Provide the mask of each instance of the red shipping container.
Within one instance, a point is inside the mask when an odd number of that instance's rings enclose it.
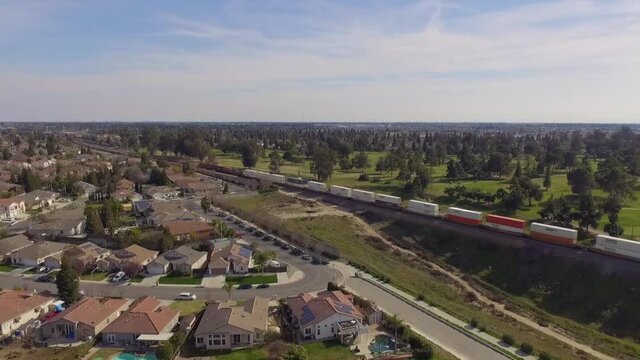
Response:
[[[573,246],[577,243],[574,240],[559,236],[533,231],[530,234],[531,237],[537,240],[567,246]]]
[[[510,227],[520,229],[524,229],[526,225],[526,221],[524,220],[496,215],[487,214],[486,219],[487,222],[496,224]]]
[[[456,222],[471,225],[477,226],[481,224],[482,220],[477,220],[464,217],[450,214],[447,214],[447,219]]]

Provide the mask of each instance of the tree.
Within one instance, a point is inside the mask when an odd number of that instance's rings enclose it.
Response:
[[[512,169],[511,164],[511,157],[507,154],[499,152],[493,152],[490,156],[485,165],[485,170],[491,174],[496,174],[500,178],[509,173],[510,169]]]
[[[11,152],[10,151],[7,147],[4,147],[2,151],[2,156],[3,160],[8,161],[6,160],[11,160],[12,156]]]
[[[403,185],[408,183],[407,182],[411,180],[411,173],[405,161],[402,161],[400,166],[399,168],[399,172],[397,178],[401,181]]]
[[[580,196],[577,208],[573,215],[574,219],[578,220],[580,227],[588,232],[589,226],[596,228],[598,225],[598,221],[602,215],[600,210],[597,207],[591,193]]]
[[[354,157],[353,162],[353,166],[358,169],[360,169],[362,173],[363,172],[368,168],[370,167],[370,161],[368,155],[363,151],[361,151]]]
[[[228,183],[225,183],[223,189],[223,194],[227,194],[229,192],[229,188]]]
[[[168,360],[172,359],[174,354],[175,350],[171,342],[167,341],[161,341],[158,347],[157,348],[156,353],[159,360]]]
[[[203,197],[201,200],[201,207],[206,216],[211,206],[211,200],[207,197]]]
[[[398,330],[404,327],[404,325],[403,320],[398,317],[397,314],[393,314],[395,315],[389,316],[384,319],[385,325],[388,328],[393,329],[394,333],[394,337],[396,344],[398,341]],[[394,347],[394,351],[395,353],[395,349]]]
[[[231,296],[233,291],[233,285],[231,282],[225,281],[224,286],[223,284],[223,289],[227,292],[228,296],[228,300],[231,300]]]
[[[60,271],[57,273],[56,280],[56,284],[59,298],[68,305],[70,305],[80,299],[78,275],[67,258],[64,255],[62,258]]]
[[[624,233],[624,229],[618,223],[618,217],[619,213],[623,206],[623,203],[619,196],[615,194],[610,194],[603,202],[601,206],[603,212],[607,214],[609,222],[605,226],[603,230],[612,236],[619,236]]]
[[[580,195],[585,195],[589,193],[595,184],[594,178],[592,172],[592,171],[588,165],[582,165],[567,173],[567,179],[573,193]]]
[[[307,352],[305,348],[301,346],[296,344],[292,344],[287,351],[282,357],[283,360],[307,360],[308,356]]]
[[[550,167],[549,165],[545,167],[545,173],[544,177],[543,184],[547,192],[550,188],[552,183],[552,180],[551,175],[552,177],[551,165]]]
[[[256,164],[261,152],[261,147],[254,141],[249,140],[244,142],[240,150],[242,158],[242,162],[244,167],[251,168],[255,167]]]
[[[95,207],[86,207],[85,211],[86,219],[86,229],[87,233],[94,234],[104,234],[104,226],[100,217],[99,213]]]
[[[26,192],[30,192],[39,189],[41,186],[41,181],[40,177],[31,170],[26,168],[23,168],[20,173],[18,182],[24,187]]]
[[[279,174],[281,166],[285,163],[282,157],[279,152],[275,151],[274,151],[269,154],[270,161],[269,170],[273,173]]]
[[[253,258],[255,267],[259,269],[262,272],[268,263],[276,258],[276,253],[273,251],[264,251],[266,252],[258,251],[254,251]]]
[[[459,180],[465,177],[465,172],[460,163],[454,159],[450,159],[447,165],[446,177],[450,179],[454,179]]]
[[[149,178],[149,182],[160,186],[170,185],[171,182],[167,175],[165,170],[160,168],[161,167],[153,167],[150,172]]]
[[[314,151],[313,155],[312,155],[310,167],[311,173],[315,174],[320,181],[325,181],[331,177],[333,173],[333,168],[336,164],[337,158],[335,153],[326,146],[318,146]]]
[[[635,184],[635,178],[629,175],[619,160],[613,157],[609,157],[598,165],[598,169],[595,175],[595,181],[602,189],[609,193],[613,193],[622,197],[632,195]]]

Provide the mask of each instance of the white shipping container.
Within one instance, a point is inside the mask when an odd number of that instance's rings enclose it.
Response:
[[[378,202],[387,203],[385,204],[400,205],[401,203],[401,198],[399,197],[381,194],[376,194],[374,199]]]
[[[271,181],[279,184],[283,184],[286,182],[286,178],[282,175],[274,174],[270,174],[270,179]]]
[[[625,251],[638,253],[640,257],[640,242],[604,235],[597,235],[596,240],[595,247],[601,249],[607,248],[611,248]]]
[[[576,241],[578,235],[578,231],[576,230],[555,226],[545,224],[537,223],[531,223],[530,227],[530,231],[535,232],[556,236]]]
[[[375,193],[356,189],[352,189],[352,198],[362,201],[369,202],[374,202],[375,200]]]
[[[345,197],[351,197],[352,188],[333,185],[330,188],[330,192],[335,195]]]
[[[438,204],[435,204],[421,201],[413,200],[409,200],[408,205],[408,210],[414,212],[427,215],[433,216],[437,216],[439,212],[439,208]]]
[[[249,169],[245,169],[243,172],[244,176],[252,178],[257,178],[257,172],[253,170]]]
[[[325,183],[312,181],[309,181],[307,184],[307,188],[308,188],[315,191],[320,191],[325,192],[327,191],[327,187]]]
[[[454,207],[449,207],[447,210],[447,214],[448,214],[465,218],[475,220],[482,220],[482,212],[473,211]]]

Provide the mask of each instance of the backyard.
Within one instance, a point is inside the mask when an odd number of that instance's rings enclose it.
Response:
[[[175,301],[170,304],[169,307],[180,311],[182,316],[198,313],[206,307],[206,300],[197,300],[187,301],[181,300],[179,301]]]
[[[240,285],[249,284],[253,285],[262,284],[268,284],[277,283],[278,279],[276,274],[268,274],[264,275],[258,275],[236,276],[227,276],[225,281],[236,285]]]
[[[336,342],[316,342],[303,345],[307,352],[310,360],[344,360],[353,359],[354,357],[349,348]],[[216,355],[212,357],[216,360],[262,360],[267,358],[268,353],[266,348],[256,348],[254,349],[247,349],[230,352],[226,354]]]

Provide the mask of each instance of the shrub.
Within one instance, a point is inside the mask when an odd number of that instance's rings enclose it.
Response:
[[[478,321],[475,319],[471,319],[471,321],[469,323],[472,327],[477,328],[478,326]]]
[[[374,178],[369,181],[372,183],[378,183],[380,182],[380,178]]]
[[[533,347],[531,344],[523,342],[520,346],[520,349],[523,353],[528,354],[532,354],[533,352]]]
[[[413,349],[412,352],[413,358],[416,360],[427,360],[432,358],[433,354],[431,347],[426,348],[418,349]]]
[[[548,353],[544,352],[539,355],[539,360],[552,360],[552,358]]]
[[[168,341],[162,341],[159,345],[156,351],[156,354],[159,360],[169,360],[173,358],[174,353],[174,349],[172,344]]]
[[[515,339],[510,335],[506,334],[502,336],[502,341],[506,344],[511,346],[515,343]]]
[[[417,299],[417,300],[422,301],[426,300],[425,299],[425,298],[424,294],[418,294]]]
[[[369,181],[370,179],[369,175],[367,174],[362,174],[358,177],[358,181]]]

